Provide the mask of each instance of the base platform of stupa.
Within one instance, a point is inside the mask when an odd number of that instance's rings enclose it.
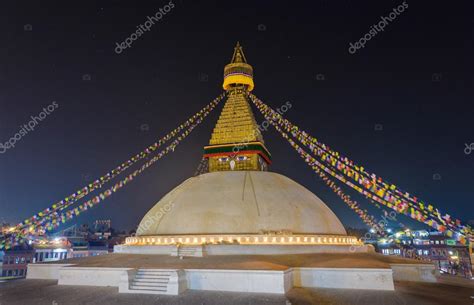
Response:
[[[179,236],[173,238],[169,237],[131,237],[126,240],[135,240],[140,242],[128,242],[122,245],[114,245],[114,253],[135,254],[152,254],[178,256],[195,256],[199,257],[206,256],[233,255],[270,255],[328,253],[374,252],[373,245],[365,245],[359,241],[355,237],[328,235],[313,235],[309,236],[305,235],[277,236],[259,236],[259,235],[236,237],[234,235],[230,236],[183,237]],[[156,244],[156,240],[162,240],[164,239],[176,241],[196,240],[196,244]],[[212,244],[201,244],[197,243],[201,238],[212,239],[212,242],[219,242]],[[240,238],[252,241],[246,243]]]
[[[188,289],[199,290],[270,293],[284,294],[294,287],[394,290],[394,281],[436,282],[436,273],[434,265],[404,258],[389,257],[374,253],[326,253],[283,255],[227,255],[179,258],[167,255],[133,254],[115,254],[73,259],[53,263],[29,264],[27,279],[56,279],[60,285],[109,286],[118,287],[120,293],[141,293],[178,294]],[[147,281],[151,281],[150,287],[147,287]],[[153,284],[161,280],[163,284]]]

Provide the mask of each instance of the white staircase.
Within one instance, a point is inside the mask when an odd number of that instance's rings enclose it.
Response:
[[[203,247],[201,246],[178,246],[175,250],[171,252],[171,256],[194,257],[203,257]]]
[[[167,292],[167,287],[170,280],[171,275],[171,271],[166,271],[150,269],[138,269],[134,279],[130,285],[130,290],[137,290],[153,292],[164,294]]]
[[[143,269],[130,270],[127,274],[122,277],[119,287],[119,293],[131,293],[154,294],[169,294],[176,295],[185,290],[186,290],[186,281],[184,273],[182,270],[165,269]]]

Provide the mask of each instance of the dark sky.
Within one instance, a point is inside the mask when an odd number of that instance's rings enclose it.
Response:
[[[167,133],[221,93],[223,66],[228,63],[237,39],[243,44],[246,57],[255,70],[255,94],[274,108],[290,101],[293,106],[286,117],[323,142],[379,175],[447,212],[464,220],[474,219],[474,154],[464,154],[465,144],[474,143],[473,98],[473,28],[472,1],[406,1],[409,7],[353,55],[348,52],[349,43],[358,40],[403,1],[206,1],[174,0],[175,7],[120,55],[114,52],[115,44],[123,40],[169,1],[2,1],[0,5],[0,142],[5,143],[32,117],[54,101],[60,106],[12,148],[0,155],[0,221],[15,223],[43,209],[105,173]],[[130,229],[137,225],[142,216],[167,192],[194,173],[221,108],[220,106],[174,153],[163,159],[128,186],[76,220],[81,223],[110,218],[115,228]],[[363,226],[356,216],[325,186],[276,132],[270,129],[264,136],[275,161],[271,170],[282,173],[302,184],[322,198],[347,226]],[[371,207],[361,196],[354,196],[365,207]],[[376,217],[380,217],[380,210],[370,208]],[[437,173],[442,179],[432,179]]]

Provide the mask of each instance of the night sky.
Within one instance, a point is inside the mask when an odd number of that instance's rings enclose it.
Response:
[[[58,107],[12,147],[0,154],[0,222],[16,223],[60,200],[108,171],[162,137],[221,93],[223,67],[230,61],[236,41],[241,41],[248,61],[254,68],[255,95],[275,109],[289,100],[293,106],[287,114],[288,119],[333,148],[403,189],[433,204],[441,210],[466,221],[474,219],[474,153],[465,154],[466,144],[474,143],[473,96],[473,1],[406,1],[409,7],[353,55],[348,52],[349,43],[356,42],[403,1],[244,1],[207,1],[173,0],[174,7],[128,48],[118,55],[114,49],[169,1],[3,1],[0,5],[0,143],[6,142],[45,107],[56,101]],[[77,223],[89,223],[96,219],[111,219],[113,227],[129,230],[135,227],[147,211],[165,194],[195,172],[222,105],[172,153],[160,161],[129,185],[77,219]],[[346,226],[364,226],[354,213],[319,180],[287,143],[271,128],[264,136],[274,162],[271,170],[288,176],[317,194],[339,217]],[[354,194],[355,199],[378,218],[382,214],[362,197]]]

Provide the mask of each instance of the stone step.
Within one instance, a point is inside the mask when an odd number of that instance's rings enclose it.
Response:
[[[168,277],[172,275],[168,273],[152,272],[138,272],[135,274],[139,275],[143,275],[160,276],[164,276]]]
[[[132,290],[142,290],[158,292],[166,292],[167,290],[167,286],[159,286],[161,287],[155,286],[141,286],[131,285],[130,288]]]
[[[169,280],[167,279],[138,279],[136,278],[131,281],[134,283],[150,283],[165,284],[169,283]]]
[[[167,279],[171,277],[172,276],[166,275],[162,275],[146,274],[139,274],[138,276],[138,274],[134,277],[137,278],[156,278]]]
[[[172,272],[168,270],[152,269],[138,269],[137,272],[159,272],[166,273],[170,274]]]
[[[134,278],[133,283],[158,283],[165,284],[169,283],[169,279],[135,279]]]
[[[151,290],[145,289],[130,289],[129,293],[138,294],[146,294],[151,295],[149,294],[162,295],[166,295],[170,294],[166,291]]]
[[[152,276],[136,276],[135,279],[144,280],[167,280],[168,282],[169,278],[169,277]]]
[[[135,277],[136,280],[149,281],[169,281],[169,277]]]
[[[146,282],[138,282],[132,281],[131,285],[134,286],[141,286],[158,287],[167,287],[168,283]]]
[[[167,270],[151,269],[138,269],[137,272],[143,272],[150,273],[148,272],[157,273],[162,273],[171,274],[171,271]]]
[[[194,255],[200,252],[199,250],[201,249],[197,248],[179,248],[178,251],[178,255]]]
[[[119,286],[119,291],[122,293],[153,294],[170,295],[177,295],[181,291],[186,290],[178,286],[181,284],[177,281],[177,277],[182,276],[182,270],[178,276],[178,270],[164,269],[152,269],[138,268],[134,274],[133,278],[128,277],[126,287]]]

